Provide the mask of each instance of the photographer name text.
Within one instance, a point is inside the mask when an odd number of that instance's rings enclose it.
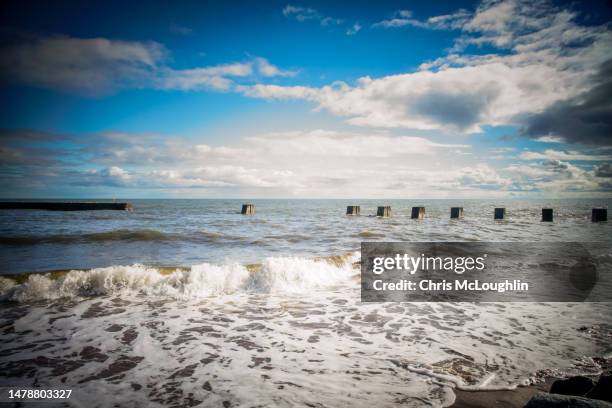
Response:
[[[507,280],[492,282],[482,282],[478,280],[471,281],[466,279],[449,281],[445,280],[439,281],[424,279],[417,281],[402,279],[403,280],[389,282],[381,280],[374,280],[372,286],[375,291],[426,291],[433,292],[456,291],[492,291],[502,293],[508,291],[529,291],[529,284],[520,280]]]

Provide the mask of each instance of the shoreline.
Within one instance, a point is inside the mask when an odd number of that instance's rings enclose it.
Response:
[[[544,378],[542,382],[525,386],[519,386],[513,390],[501,390],[489,391],[485,390],[467,391],[454,388],[455,402],[448,407],[450,408],[492,408],[490,407],[520,408],[524,407],[532,397],[538,393],[542,393],[549,394],[552,386],[555,381],[575,377],[576,375],[590,378],[596,383],[600,375],[608,371],[612,366],[609,359],[599,358],[599,363],[601,367],[601,374],[577,374],[573,376],[565,377],[548,376]]]
[[[555,377],[548,377],[544,382],[525,386],[519,386],[513,390],[502,390],[488,391],[484,390],[472,391],[466,391],[457,389],[453,389],[455,396],[455,402],[448,407],[453,408],[492,408],[490,407],[520,408],[525,406],[532,396],[539,392],[548,392],[553,382],[561,378]]]

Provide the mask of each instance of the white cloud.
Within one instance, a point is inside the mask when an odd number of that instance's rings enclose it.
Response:
[[[297,73],[296,71],[282,70],[276,66],[270,63],[267,59],[259,57],[255,57],[254,61],[260,74],[266,77],[273,77],[278,76],[291,77],[296,75]]]
[[[549,135],[547,136],[542,136],[535,139],[537,141],[543,143],[555,143],[559,144],[566,143],[564,139],[560,137]]]
[[[470,178],[470,186],[461,186],[461,178],[467,176],[461,167],[472,167],[467,160],[454,154],[456,149],[469,150],[469,145],[441,143],[417,136],[394,136],[377,133],[352,133],[322,130],[262,134],[243,138],[235,145],[208,145],[181,139],[168,139],[146,136],[111,133],[88,138],[70,166],[89,166],[94,169],[86,173],[61,164],[55,169],[57,176],[45,180],[51,184],[59,182],[79,186],[103,186],[138,189],[165,189],[174,188],[215,190],[221,195],[236,194],[242,191],[250,191],[254,195],[279,196],[329,197],[347,195],[374,195],[399,196],[434,188],[434,195],[446,195],[445,187],[454,185],[466,190],[479,190],[478,182]],[[23,160],[15,163],[33,174],[38,165],[31,167]],[[36,158],[33,150],[22,150],[19,156]],[[398,190],[398,182],[409,181],[410,188]],[[438,161],[454,165],[458,170],[450,171]]]
[[[483,126],[520,125],[527,114],[543,111],[557,102],[566,100],[589,90],[593,85],[591,76],[609,56],[612,49],[612,33],[604,26],[581,26],[576,21],[576,15],[546,2],[536,5],[528,1],[508,0],[504,2],[485,1],[473,15],[463,10],[444,16],[435,16],[423,22],[414,19],[408,10],[397,11],[394,19],[386,21],[385,26],[414,25],[426,25],[432,28],[460,28],[464,34],[457,42],[456,49],[462,49],[469,45],[491,44],[502,49],[502,53],[483,55],[459,55],[455,53],[420,66],[420,71],[376,78],[362,77],[353,85],[339,82],[318,88],[303,86],[284,86],[260,84],[237,89],[248,96],[270,99],[303,99],[313,102],[317,108],[345,118],[348,123],[361,126],[424,129],[440,129],[470,133],[483,131]]]
[[[430,17],[426,20],[419,20],[413,17],[413,13],[409,10],[399,10],[394,13],[393,17],[387,20],[383,20],[372,25],[373,27],[392,28],[399,28],[409,26],[421,28],[442,30],[459,29],[467,22],[471,14],[465,10],[461,9],[451,14]]]
[[[357,21],[353,26],[349,28],[346,32],[347,35],[354,35],[358,33],[362,28],[362,27]]]
[[[109,176],[118,178],[124,180],[130,179],[131,177],[129,173],[123,169],[119,167],[115,166],[113,166],[107,169],[107,173]]]
[[[504,169],[505,170],[518,175],[522,175],[527,176],[531,178],[538,178],[552,176],[555,174],[552,171],[545,169],[538,165],[523,165],[515,164],[510,166],[509,166]]]
[[[228,90],[232,87],[233,81],[227,77],[245,77],[252,74],[252,67],[250,63],[235,63],[201,68],[177,70],[171,69],[164,69],[154,80],[154,86],[163,89],[189,90],[202,89]]]
[[[373,24],[372,27],[395,28],[407,26],[417,22],[417,20],[411,18],[413,13],[409,10],[399,10],[394,13],[393,18],[386,20],[381,21]]]
[[[322,26],[339,25],[343,24],[345,20],[329,17],[325,17],[323,18],[322,18],[320,23]]]
[[[132,179],[132,175],[128,172],[120,167],[116,166],[109,166],[104,168],[89,170],[85,172],[79,172],[72,170],[66,172],[72,176],[76,175],[79,179],[79,181],[75,180],[71,182],[69,181],[70,177],[66,177],[66,174],[56,173],[55,177],[65,177],[67,181],[66,184],[80,184],[94,186],[105,185],[115,187],[128,187]]]
[[[2,161],[0,181],[12,191],[20,187],[33,185],[124,188],[134,191],[180,189],[191,195],[277,197],[461,197],[506,196],[513,193],[553,192],[557,195],[602,193],[610,190],[611,170],[607,162],[591,161],[578,165],[562,160],[548,158],[549,154],[537,162],[517,162],[500,169],[491,165],[491,151],[478,152],[469,145],[442,142],[412,135],[399,136],[376,132],[348,132],[324,130],[312,130],[261,134],[243,137],[234,144],[222,145],[204,144],[196,138],[169,138],[153,135],[110,133],[70,139],[74,147],[51,150],[38,148],[39,140],[63,140],[61,136],[47,135],[39,136],[33,132],[18,132],[12,137],[2,132],[0,153],[11,151],[11,161]],[[585,153],[567,152],[581,160]],[[508,149],[496,149],[501,153],[512,152]]]
[[[509,186],[512,183],[510,179],[500,176],[496,170],[490,166],[484,163],[481,163],[474,166],[470,166],[459,169],[458,174],[460,179],[458,179],[462,186],[474,187],[487,189],[488,188],[498,189]]]
[[[251,97],[269,99],[304,99],[316,101],[318,97],[318,90],[316,89],[304,86],[285,86],[275,85],[258,84],[251,86],[242,86],[236,87],[236,90],[242,92],[246,95]]]
[[[562,194],[589,193],[610,191],[612,185],[609,177],[602,177],[598,172],[598,165],[587,169],[576,166],[568,162],[553,159],[534,164],[527,165],[521,164],[514,164],[504,169],[514,175],[514,187],[520,190],[535,190],[540,191],[544,194],[552,194],[557,195]]]
[[[450,14],[436,16],[428,18],[426,22],[425,28],[438,29],[459,29],[467,22],[471,15],[467,10],[462,9]]]
[[[294,19],[300,22],[310,21],[311,20],[318,21],[321,26],[338,25],[342,24],[344,20],[321,15],[316,9],[305,7],[290,5],[288,5],[283,8],[282,13],[285,17]]]
[[[485,65],[446,69],[437,72],[425,71],[391,76],[375,79],[363,76],[354,87],[342,83],[318,88],[293,86],[289,87],[261,84],[244,89],[247,96],[271,99],[283,99],[290,98],[311,100],[321,109],[348,118],[348,122],[355,125],[381,127],[398,127],[420,129],[450,129],[468,132],[480,132],[483,125],[497,125],[506,124],[523,112],[542,109],[554,101],[565,96],[567,91],[562,87],[563,78],[555,77],[556,72],[549,67],[538,65],[511,67],[499,61]]]
[[[320,20],[321,18],[320,14],[315,9],[296,6],[291,5],[287,5],[283,8],[282,12],[285,17],[290,17],[294,18],[298,21],[302,22],[304,21],[316,19],[316,20]]]
[[[548,149],[543,152],[527,151],[520,154],[519,158],[523,160],[554,160],[577,161],[612,161],[612,155],[607,155],[587,154],[576,151],[561,151]]]

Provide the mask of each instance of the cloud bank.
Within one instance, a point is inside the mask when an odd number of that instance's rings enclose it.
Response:
[[[560,194],[578,192],[598,194],[610,191],[610,155],[585,152],[547,150],[543,153],[532,152],[513,157],[516,162],[501,170],[492,164],[489,152],[477,154],[469,144],[435,142],[425,138],[407,135],[398,136],[375,132],[356,133],[320,130],[271,133],[248,136],[231,145],[211,145],[181,138],[166,138],[152,134],[132,134],[115,132],[85,135],[56,135],[27,130],[3,130],[0,135],[0,179],[5,187],[4,196],[47,195],[54,191],[86,191],[90,194],[109,188],[116,194],[118,190],[155,192],[159,195],[205,196],[300,197],[487,197],[535,192]]]
[[[238,79],[255,81],[259,78],[284,77],[297,75],[295,71],[283,70],[261,57],[252,57],[245,61],[225,64],[185,69],[176,69],[169,66],[170,52],[163,45],[155,42],[142,42],[111,40],[104,38],[77,38],[65,36],[33,37],[0,48],[0,79],[4,82],[19,82],[35,86],[93,96],[109,94],[125,88],[150,88],[166,90],[204,90],[229,91]]]
[[[536,139],[547,138],[596,145],[609,145],[611,72],[612,32],[607,25],[587,26],[578,23],[578,14],[547,1],[535,3],[524,0],[487,1],[480,4],[474,12],[464,10],[420,20],[407,10],[398,10],[391,19],[373,24],[388,29],[411,26],[421,29],[454,30],[459,33],[452,51],[443,57],[422,64],[418,71],[374,78],[364,75],[353,84],[337,81],[322,87],[268,83],[271,78],[294,77],[298,71],[281,69],[264,58],[252,57],[244,61],[209,66],[177,69],[170,66],[170,52],[160,43],[111,40],[103,38],[33,37],[2,47],[0,54],[0,75],[4,81],[16,81],[36,86],[93,95],[111,93],[124,88],[151,88],[163,90],[239,92],[249,97],[273,100],[299,99],[311,102],[315,108],[345,119],[352,126],[433,130],[456,133],[482,133],[486,127],[507,125],[520,127],[522,135]],[[301,22],[316,21],[322,25],[342,23],[307,7],[288,5],[282,11],[285,17]],[[494,47],[498,52],[486,54],[469,52],[483,46]],[[346,28],[346,34],[354,35],[363,28],[358,22]]]
[[[423,21],[414,19],[410,11],[399,10],[392,19],[376,23],[375,27],[396,28],[408,25],[426,29],[459,30],[460,34],[451,53],[434,61],[422,64],[420,71],[376,78],[362,77],[354,85],[338,82],[318,88],[303,86],[283,86],[260,84],[240,89],[248,96],[267,99],[303,99],[312,102],[317,108],[345,118],[352,125],[384,128],[437,129],[453,132],[479,133],[487,126],[511,125],[525,127],[523,134],[530,137],[557,136],[579,142],[606,143],[609,128],[608,111],[601,104],[609,105],[609,82],[603,78],[610,78],[607,60],[612,50],[612,33],[608,26],[584,26],[577,22],[577,13],[558,7],[547,1],[535,3],[521,0],[484,1],[473,14],[461,9],[451,14],[431,17]],[[485,45],[499,49],[497,54],[469,54],[469,47],[480,47]]]

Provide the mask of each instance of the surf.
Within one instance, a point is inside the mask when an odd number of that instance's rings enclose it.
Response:
[[[184,299],[240,293],[300,293],[314,289],[349,283],[357,276],[358,272],[355,268],[359,255],[355,253],[342,256],[315,258],[287,257],[268,257],[258,264],[245,265],[237,263],[214,264],[210,263],[197,264],[187,268],[164,268],[148,266],[140,264],[112,266],[87,270],[58,271],[46,273],[34,273],[21,277],[0,277],[0,301],[27,302],[64,299],[74,299],[113,295],[143,295]]]

